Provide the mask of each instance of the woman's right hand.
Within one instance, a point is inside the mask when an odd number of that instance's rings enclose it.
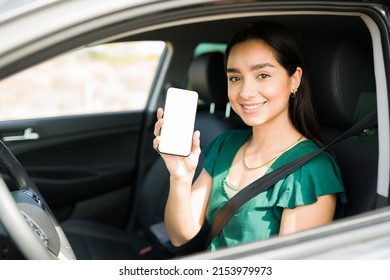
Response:
[[[176,180],[188,180],[192,181],[195,171],[199,161],[199,156],[201,151],[200,146],[200,131],[195,131],[193,135],[191,152],[188,157],[177,156],[160,153],[160,154],[163,159],[172,178]],[[160,131],[162,127],[164,122],[163,117],[164,112],[162,108],[157,109],[157,120],[155,124],[154,131],[155,137],[153,141],[153,147],[158,153],[158,146],[160,142]]]

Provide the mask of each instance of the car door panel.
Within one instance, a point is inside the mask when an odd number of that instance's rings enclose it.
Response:
[[[0,123],[0,134],[3,140],[11,139],[6,137],[23,135],[26,128],[30,128],[40,137],[32,140],[9,141],[5,142],[32,178],[60,221],[69,217],[78,218],[87,218],[112,224],[123,225],[128,214],[131,189],[136,181],[136,170],[143,111],[133,111],[124,113],[110,113],[91,115],[75,116],[4,122]]]

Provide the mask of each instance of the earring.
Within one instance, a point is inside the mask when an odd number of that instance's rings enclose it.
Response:
[[[291,97],[294,98],[296,97],[296,94],[298,90],[298,88],[295,88],[291,94]]]

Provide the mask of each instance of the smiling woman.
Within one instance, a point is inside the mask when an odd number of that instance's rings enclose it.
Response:
[[[319,137],[308,88],[303,79],[304,71],[297,44],[291,32],[281,25],[270,22],[256,22],[238,31],[228,45],[225,53],[228,85],[228,96],[231,107],[250,129],[228,131],[219,136],[204,149],[205,163],[199,177],[192,184],[200,153],[199,131],[194,133],[191,154],[187,157],[179,157],[160,153],[170,174],[170,188],[165,213],[165,223],[172,242],[176,247],[187,243],[196,236],[207,222],[212,224],[217,213],[232,196],[265,174],[317,149],[322,145]],[[333,219],[342,217],[343,206],[346,202],[342,181],[338,165],[329,153],[323,152],[313,160],[305,164],[267,190],[246,203],[229,221],[218,235],[211,241],[210,250],[216,250],[272,237],[278,235],[285,235],[331,223]],[[160,130],[164,129],[164,117],[163,110],[159,108],[154,130],[155,138],[153,143],[156,147],[160,142]],[[299,117],[289,118],[299,113]]]

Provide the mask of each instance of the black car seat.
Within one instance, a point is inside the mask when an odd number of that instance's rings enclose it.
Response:
[[[71,220],[65,221],[61,225],[78,259],[158,259],[171,257],[154,244],[151,231],[151,226],[162,221],[167,196],[169,189],[169,174],[162,159],[158,158],[152,166],[145,174],[136,197],[140,209],[135,214],[141,230],[137,232],[115,228],[109,226],[83,220]],[[202,55],[192,61],[188,75],[190,88],[198,92],[203,104],[198,110],[195,127],[201,131],[201,148],[219,134],[230,128],[243,127],[242,122],[231,119],[227,119],[224,114],[224,109],[228,100],[227,95],[226,80],[224,70],[223,53],[214,52]],[[211,114],[209,109],[210,105],[213,109]]]
[[[312,42],[305,51],[307,71],[309,75],[312,93],[322,130],[325,142],[328,142],[349,128],[355,123],[371,112],[376,112],[376,88],[372,52],[357,42],[348,41],[342,39],[335,41],[322,41]],[[331,148],[340,167],[348,202],[345,212],[346,216],[359,214],[375,208],[377,193],[378,149],[378,133],[377,128],[370,128],[360,134],[349,138],[335,145]]]

